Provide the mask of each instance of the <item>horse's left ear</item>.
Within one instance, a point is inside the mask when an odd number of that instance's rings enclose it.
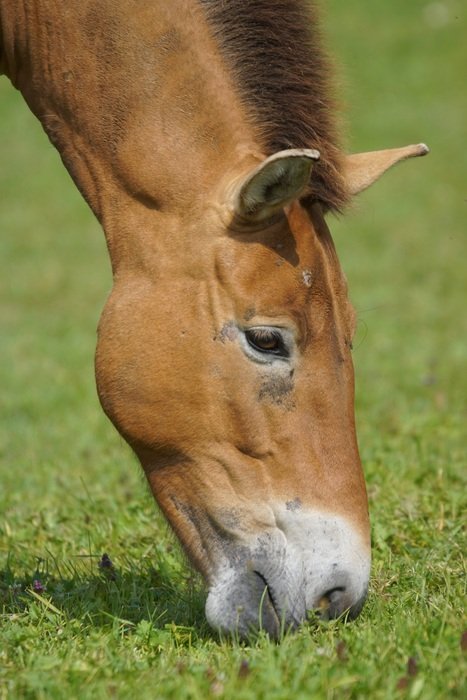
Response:
[[[319,159],[320,155],[318,151],[313,149],[288,149],[276,153],[267,158],[257,167],[248,173],[236,187],[232,197],[233,208],[237,216],[247,222],[255,223],[269,218],[285,206],[302,195],[309,185],[311,173],[314,163]]]
[[[349,191],[351,195],[355,195],[369,187],[377,180],[392,166],[406,159],[419,156],[423,156],[429,153],[429,149],[424,143],[414,145],[405,146],[407,147],[360,153],[345,156],[343,174]]]

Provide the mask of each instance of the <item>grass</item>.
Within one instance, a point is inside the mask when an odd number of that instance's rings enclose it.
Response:
[[[156,511],[131,453],[106,421],[98,405],[93,380],[94,329],[111,281],[103,237],[35,121],[4,78],[0,82],[0,194],[1,319],[0,528],[0,698],[254,698],[307,700],[311,698],[433,699],[465,697],[466,663],[460,640],[465,628],[465,572],[463,565],[465,502],[467,359],[466,269],[467,153],[464,144],[465,115],[466,11],[461,2],[329,0],[327,16],[330,46],[346,69],[345,92],[352,131],[351,150],[385,147],[426,140],[433,149],[429,158],[402,165],[361,198],[344,220],[331,222],[360,322],[354,352],[357,376],[357,421],[370,498],[373,528],[373,568],[369,601],[356,623],[309,624],[277,645],[261,635],[247,646],[215,638],[204,621],[202,585],[188,567],[164,521]],[[108,553],[113,566],[102,566],[102,554]]]

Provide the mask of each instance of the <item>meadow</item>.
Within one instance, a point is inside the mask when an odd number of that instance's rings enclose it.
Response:
[[[357,389],[356,406],[359,440],[369,493],[372,523],[373,563],[369,599],[361,615],[354,623],[312,621],[277,644],[261,634],[246,644],[217,638],[204,621],[204,590],[154,504],[133,455],[108,422],[98,404],[93,375],[95,328],[112,279],[103,236],[35,119],[4,76],[0,82],[0,699],[147,698],[269,700],[348,699],[352,698],[430,700],[466,697],[467,643],[465,609],[465,484],[467,453],[467,173],[466,125],[467,7],[458,0],[328,1],[325,14],[328,42],[339,68],[351,152],[426,141],[432,149],[430,156],[401,165],[358,199],[344,218],[329,221],[360,321],[354,345]]]

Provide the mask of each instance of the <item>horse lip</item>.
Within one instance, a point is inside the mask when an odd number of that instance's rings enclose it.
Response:
[[[210,587],[206,604],[206,613],[209,623],[216,629],[224,633],[237,633],[241,639],[248,639],[252,632],[262,630],[268,634],[271,639],[279,640],[283,628],[281,624],[283,617],[277,598],[265,576],[252,567],[240,573],[229,567],[214,585]]]
[[[273,588],[270,582],[260,571],[254,570],[253,572],[263,583],[265,587],[261,600],[264,601],[264,595],[267,595],[271,607],[275,615],[279,634],[282,634],[284,630],[297,628],[302,620],[297,618],[293,610],[284,609],[279,603]]]
[[[278,625],[280,625],[281,617],[279,606],[278,606],[274,596],[270,585],[265,577],[260,571],[254,570],[253,572],[263,583],[265,587],[261,599],[261,603],[263,602],[265,593],[267,596],[270,604],[275,615],[276,621]]]

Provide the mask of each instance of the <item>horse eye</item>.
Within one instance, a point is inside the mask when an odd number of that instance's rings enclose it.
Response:
[[[289,353],[285,345],[280,331],[268,328],[255,328],[245,331],[245,335],[248,342],[252,348],[260,352],[273,354],[285,357],[288,357]]]

